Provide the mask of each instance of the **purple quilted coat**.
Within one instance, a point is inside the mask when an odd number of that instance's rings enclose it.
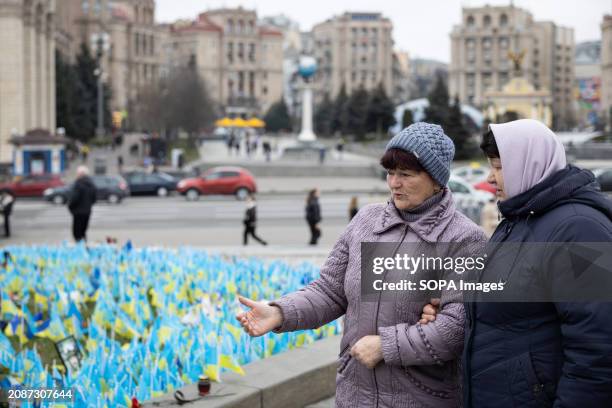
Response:
[[[446,188],[440,201],[422,213],[414,221],[406,221],[392,203],[370,205],[361,209],[341,235],[323,266],[319,278],[301,290],[287,295],[271,303],[281,308],[283,315],[283,323],[278,332],[316,328],[344,315],[344,331],[341,346],[336,384],[336,407],[343,408],[390,407],[441,408],[461,406],[460,382],[458,360],[463,348],[465,310],[461,303],[452,303],[442,298],[441,307],[435,322],[424,325],[418,323],[424,303],[411,301],[410,296],[400,291],[395,302],[362,302],[360,298],[361,266],[360,262],[361,242],[400,242],[404,236],[403,242],[463,242],[477,247],[486,242],[486,237],[480,228],[456,210],[451,193]],[[365,335],[381,335],[384,360],[373,369],[369,369],[349,355],[349,348]]]

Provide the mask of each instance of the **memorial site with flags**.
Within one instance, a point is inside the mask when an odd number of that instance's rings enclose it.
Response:
[[[2,332],[0,336],[0,383],[3,388],[72,388],[75,400],[65,406],[86,407],[132,407],[134,398],[142,402],[168,393],[205,375],[213,381],[222,381],[223,371],[242,373],[242,365],[340,332],[340,322],[333,322],[319,329],[292,333],[270,334],[257,338],[249,338],[235,322],[234,316],[240,309],[236,294],[255,299],[270,300],[300,288],[318,276],[318,268],[308,263],[292,266],[280,261],[264,262],[258,259],[224,258],[191,248],[167,249],[149,248],[133,249],[129,243],[122,248],[105,245],[87,248],[83,245],[70,246],[6,247],[0,283]],[[68,359],[59,352],[66,339],[73,340]]]

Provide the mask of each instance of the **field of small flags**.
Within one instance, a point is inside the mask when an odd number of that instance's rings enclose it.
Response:
[[[274,299],[285,293],[296,290],[318,277],[318,267],[305,263],[296,267],[279,261],[266,262],[256,259],[222,258],[200,250],[182,248],[173,250],[152,248],[134,249],[128,244],[124,247],[102,246],[87,248],[81,245],[73,246],[5,247],[8,254],[0,269],[1,318],[5,327],[0,336],[0,388],[70,388],[74,390],[74,403],[65,406],[86,407],[131,407],[134,396],[140,402],[168,393],[186,384],[195,383],[202,374],[218,382],[225,371],[242,372],[242,365],[339,332],[341,324],[334,322],[319,329],[251,338],[242,331],[233,317],[240,308],[236,295],[241,294],[254,299]],[[76,338],[83,356],[80,370],[66,369],[55,349],[55,343],[69,336]]]

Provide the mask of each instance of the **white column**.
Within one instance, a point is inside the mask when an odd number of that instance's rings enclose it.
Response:
[[[45,50],[45,32],[41,16],[39,20],[40,25],[37,25],[36,40],[36,65],[35,69],[36,71],[35,84],[36,89],[35,96],[36,110],[33,127],[44,127],[44,116],[43,111],[46,100],[46,96],[44,90],[44,78],[45,74],[43,73],[46,53]]]
[[[312,90],[309,85],[305,85],[303,89],[302,96],[302,128],[297,140],[304,142],[310,142],[316,140],[316,136],[313,131],[312,120]]]
[[[14,157],[15,175],[19,175],[23,174],[23,151],[20,147],[15,149]]]
[[[12,152],[14,148],[9,142],[13,128],[19,133],[23,132],[24,124],[24,97],[23,32],[21,4],[8,5],[4,2],[2,15],[0,17],[0,41],[3,52],[0,62],[0,163],[10,163],[13,158]],[[14,7],[12,15],[10,11],[10,7]]]
[[[56,121],[55,112],[55,99],[56,95],[55,90],[55,80],[56,76],[55,69],[55,59],[54,22],[52,18],[48,18],[47,25],[46,49],[47,55],[46,64],[47,68],[46,87],[46,95],[47,99],[44,108],[46,116],[46,120],[43,127],[47,128],[52,134],[55,134]]]
[[[55,43],[52,36],[48,42],[49,52],[49,79],[48,85],[49,93],[48,95],[49,99],[49,103],[47,109],[49,117],[48,128],[52,134],[55,134],[56,124],[56,92],[55,85],[56,81],[55,58]]]
[[[51,152],[51,172],[54,174],[58,174],[61,172],[60,165],[61,160],[60,155],[60,153],[61,147],[57,146],[54,146]]]
[[[33,126],[35,90],[35,81],[34,76],[35,64],[35,46],[36,40],[34,18],[31,10],[30,12],[29,18],[24,26],[24,59],[23,63],[24,81],[24,127],[22,131],[25,135],[25,131],[31,129]]]

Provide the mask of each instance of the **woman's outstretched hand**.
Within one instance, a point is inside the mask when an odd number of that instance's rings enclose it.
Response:
[[[245,332],[254,337],[261,336],[278,327],[281,326],[283,317],[280,308],[275,306],[271,306],[264,302],[259,302],[240,296],[237,297],[242,305],[247,306],[250,310],[236,314],[236,318],[242,326]]]

